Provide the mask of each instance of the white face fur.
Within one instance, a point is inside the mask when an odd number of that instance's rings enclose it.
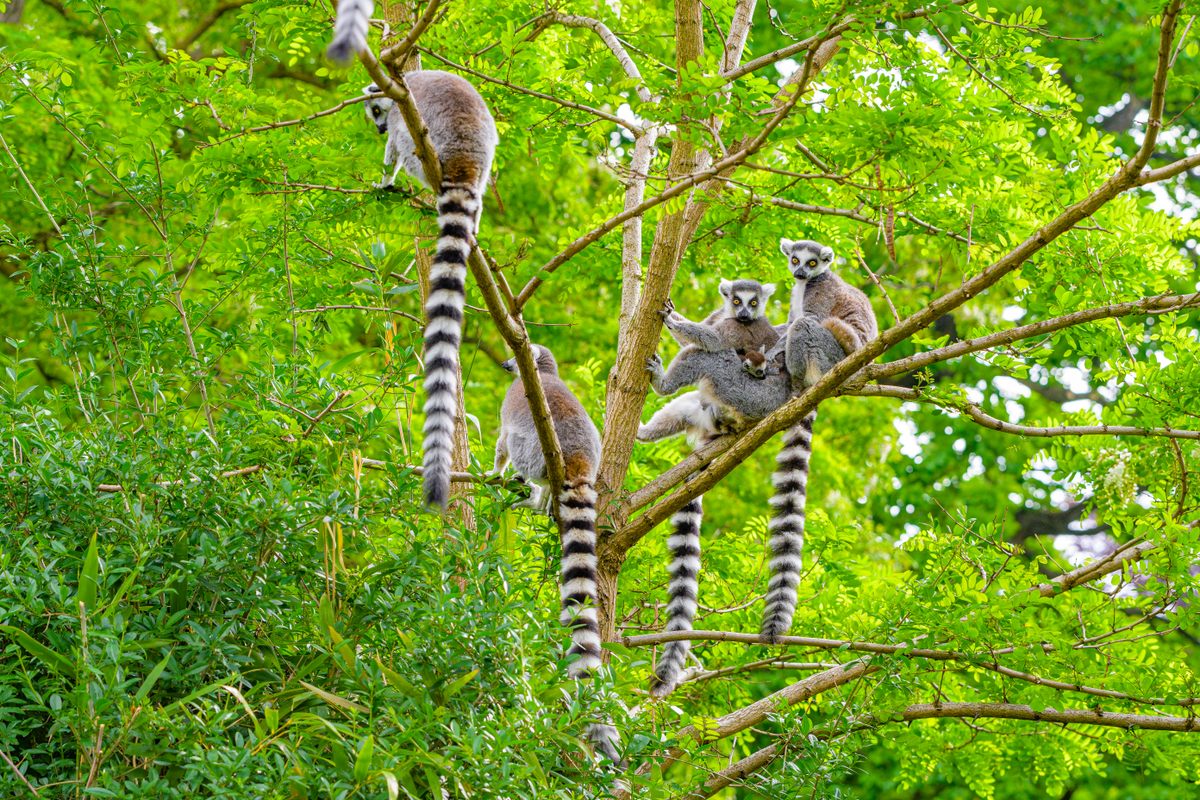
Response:
[[[391,98],[385,97],[368,99],[364,104],[366,116],[370,122],[376,126],[379,134],[385,134],[388,129],[388,116],[394,102]],[[363,89],[363,93],[368,95],[378,93],[379,89],[376,85],[372,84]]]
[[[831,267],[834,257],[834,252],[831,248],[810,240],[804,240],[794,241],[786,239],[780,239],[780,250],[788,259],[788,266],[789,270],[797,280],[806,280],[827,271]]]
[[[764,315],[767,302],[776,289],[775,284],[761,284],[752,280],[721,280],[719,289],[725,301],[725,309],[728,316],[744,323],[752,322]]]

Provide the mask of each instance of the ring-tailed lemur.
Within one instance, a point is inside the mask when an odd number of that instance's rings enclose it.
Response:
[[[443,172],[437,199],[439,236],[429,278],[429,294],[426,304],[425,358],[424,499],[428,507],[446,508],[457,402],[458,367],[465,293],[466,264],[478,229],[484,189],[489,176],[498,138],[494,120],[479,92],[465,79],[442,71],[415,71],[404,74],[404,82],[427,128]],[[388,131],[384,164],[396,164],[391,176],[385,174],[381,187],[390,185],[401,168],[423,184],[429,184],[398,106],[370,100],[367,111],[381,132]],[[345,62],[352,54],[369,50],[367,34],[374,3],[370,0],[339,0],[334,37],[327,54],[335,61]],[[379,119],[386,110],[386,125]]]
[[[829,270],[834,258],[833,250],[816,242],[781,239],[780,246],[796,282],[793,288],[787,333],[768,355],[768,359],[783,354],[786,368],[797,391],[810,386],[839,361],[878,334],[874,312],[866,295]],[[816,410],[785,432],[773,475],[772,517],[769,524],[770,578],[761,630],[762,635],[774,642],[789,631],[794,616],[803,551],[808,472]]]
[[[750,279],[723,280],[719,284],[719,291],[723,299],[722,307],[715,310],[699,323],[689,321],[675,310],[669,299],[661,313],[665,326],[680,345],[697,347],[710,352],[730,348],[742,350],[772,346],[779,340],[779,331],[765,316],[765,309],[776,288],[774,284],[763,284]]]
[[[638,440],[652,441],[685,431],[693,447],[727,430],[745,417],[742,409],[723,404],[713,384],[730,380],[743,383],[748,373],[764,379],[767,371],[763,350],[776,343],[779,334],[763,314],[775,287],[750,280],[721,281],[719,288],[724,304],[698,324],[685,319],[669,302],[663,312],[665,326],[684,348],[664,375],[661,360],[652,359],[651,368],[656,391],[667,395],[684,385],[699,383],[701,390],[681,395],[655,414],[649,422],[639,427]],[[672,515],[668,545],[670,556],[666,632],[691,630],[696,609],[700,563],[702,508],[701,498],[697,498]],[[677,685],[691,642],[683,640],[665,644],[657,663],[650,693],[658,698],[669,694]],[[709,360],[719,364],[720,380],[700,379]],[[787,392],[786,379],[776,381],[777,388]],[[741,356],[732,348],[743,348]]]
[[[559,377],[555,356],[545,346],[533,345],[536,364],[563,457],[565,470],[564,482],[555,495],[546,488],[546,464],[523,383],[519,375],[506,392],[501,411],[501,426],[495,450],[494,474],[500,474],[510,462],[516,472],[533,486],[533,494],[523,505],[548,509],[551,500],[557,498],[562,547],[560,594],[562,623],[571,629],[572,643],[566,654],[575,657],[567,668],[570,678],[585,680],[601,667],[601,639],[597,614],[596,495],[594,484],[600,456],[600,437],[596,427],[578,399]],[[591,724],[586,734],[596,750],[618,764],[616,728],[604,724]],[[503,363],[502,367],[517,375],[516,358]]]

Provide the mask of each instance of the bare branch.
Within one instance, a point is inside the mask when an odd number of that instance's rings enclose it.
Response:
[[[1038,711],[1029,706],[1003,703],[977,702],[969,703],[911,704],[890,721],[909,721],[940,718],[986,718],[1007,719],[1064,724],[1077,724],[1130,729],[1187,732],[1195,732],[1200,729],[1200,721],[1195,717],[1176,717],[1106,712],[1099,710],[1068,709],[1060,711],[1049,708]]]
[[[835,216],[846,218],[875,227],[879,226],[879,221],[862,214],[856,209],[844,209],[804,204],[777,197],[762,198],[775,206],[808,214]],[[901,211],[896,213],[897,217],[903,219],[932,234],[945,236],[963,243],[970,243],[968,238],[954,232],[935,226],[920,219],[908,212]]]
[[[753,18],[757,0],[737,0],[732,17],[729,31],[724,42],[724,55],[722,67],[722,72],[727,73],[736,68],[742,57]]]
[[[622,290],[619,329],[624,330],[638,303],[642,273],[642,216],[628,218],[624,224],[622,252]],[[625,210],[636,207],[643,202],[647,177],[659,129],[652,125],[636,138],[629,165],[629,178],[627,183],[624,204]]]
[[[555,11],[546,15],[546,20],[572,28],[585,28],[594,31],[613,54],[628,77],[637,83],[636,91],[642,102],[650,102],[652,97],[636,64],[619,40],[603,22],[594,18],[565,14]]]
[[[868,380],[875,380],[917,370],[929,365],[1000,345],[1007,344],[1097,320],[1140,314],[1158,314],[1200,307],[1200,292],[1186,295],[1160,295],[1122,303],[1082,310],[1050,319],[971,339],[964,340],[930,351],[869,368],[865,373]]]
[[[640,133],[640,128],[629,121],[595,108],[533,90],[495,77],[454,62],[437,53],[419,46],[421,52],[448,66],[491,83],[503,86],[516,92],[554,103],[563,107],[584,112],[626,129],[636,136]]]
[[[399,42],[381,51],[380,60],[387,64],[403,64],[404,60],[419,38],[433,21],[443,0],[430,0],[425,10],[413,25],[408,34]]]
[[[517,296],[518,305],[523,306],[542,283],[545,276],[553,272],[588,246],[629,218],[642,215],[647,211],[684,193],[727,170],[742,163],[762,147],[772,132],[780,125],[804,94],[803,90],[797,90],[780,106],[759,132],[741,149],[706,168],[695,171],[681,178],[660,194],[612,217],[577,239],[543,265]],[[818,38],[813,46],[817,47],[826,40]]]
[[[796,55],[814,46],[814,37],[810,37],[750,61],[732,70],[726,71],[724,77],[732,81],[752,72]],[[945,9],[937,5],[896,14],[894,18],[898,20],[905,20],[928,17]],[[829,32],[836,36],[858,25],[860,20],[851,16],[830,27]],[[964,5],[970,0],[953,0],[949,6]]]
[[[960,412],[978,424],[997,431],[1027,437],[1039,438],[1100,435],[1120,436],[1155,437],[1175,439],[1200,440],[1200,431],[1182,430],[1170,428],[1145,428],[1104,424],[1089,426],[1029,426],[1007,422],[986,414],[977,404],[968,402],[956,403],[931,396],[919,389],[893,386],[864,386],[844,393],[862,396],[881,396],[913,402],[931,403],[943,408]]]
[[[691,725],[679,732],[677,739],[691,738],[699,742],[715,741],[738,733],[762,722],[771,714],[863,677],[880,669],[868,665],[865,660],[860,660],[817,673],[744,707],[715,720],[701,732]],[[685,754],[681,748],[676,747],[669,750],[660,767],[663,771]],[[649,771],[648,763],[638,772]]]
[[[243,129],[231,135],[212,142],[196,144],[197,149],[205,149],[223,144],[250,134],[304,124],[315,119],[335,114],[349,106],[385,96],[383,92],[365,95],[343,101],[332,107],[304,117],[261,125]]]
[[[257,473],[265,468],[261,465],[254,465],[222,472],[215,477],[223,479],[242,476]],[[128,490],[121,484],[106,484],[102,483],[96,485],[95,491],[102,493],[122,493]],[[153,485],[161,487],[179,486],[191,482],[192,479],[178,479],[169,481],[156,481]]]
[[[217,5],[205,15],[191,31],[178,39],[174,45],[175,49],[186,51],[227,12],[237,9],[250,4],[254,0],[226,0]]]

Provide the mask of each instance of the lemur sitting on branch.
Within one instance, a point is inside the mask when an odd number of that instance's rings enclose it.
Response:
[[[833,249],[810,240],[795,241],[781,239],[780,248],[795,279],[785,337],[767,354],[770,359],[781,355],[797,393],[812,385],[838,362],[879,334],[874,312],[865,294],[829,270],[835,257]],[[794,615],[803,553],[806,498],[813,426],[816,416],[815,409],[785,433],[772,481],[775,492],[771,499],[772,518],[769,524],[770,578],[761,631],[772,642],[788,632]]]

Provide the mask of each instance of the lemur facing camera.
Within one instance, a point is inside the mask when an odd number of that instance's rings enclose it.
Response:
[[[839,361],[879,334],[874,312],[865,294],[829,270],[835,257],[833,249],[810,240],[793,241],[783,238],[779,244],[795,279],[787,330],[782,340],[767,354],[770,359],[782,354],[786,368],[797,392],[813,384]],[[761,634],[774,642],[789,631],[795,610],[803,550],[807,486],[813,427],[816,416],[815,409],[785,433],[773,476],[772,517],[769,524],[770,574]]]
[[[449,73],[431,70],[405,73],[404,82],[425,125],[441,166],[442,178],[437,190],[439,236],[431,269],[426,307],[425,354],[424,496],[426,505],[444,510],[449,494],[451,458],[457,404],[459,359],[465,291],[466,265],[478,231],[483,196],[498,141],[495,123],[485,101],[467,80]],[[367,114],[380,132],[389,134],[384,159],[385,168],[395,165],[391,175],[385,174],[380,187],[390,186],[401,168],[427,187],[429,183],[400,110],[390,99],[367,100]],[[338,5],[334,36],[327,53],[332,60],[343,63],[356,53],[369,52],[367,35],[374,4],[371,0],[341,0]]]
[[[695,447],[752,419],[759,419],[787,399],[791,384],[775,364],[767,362],[763,350],[775,344],[780,335],[765,315],[766,304],[776,287],[751,280],[721,281],[719,288],[724,304],[698,324],[685,319],[669,302],[663,313],[665,326],[684,347],[665,372],[657,355],[648,362],[652,384],[659,394],[669,394],[686,385],[698,384],[699,390],[675,398],[638,429],[638,440],[651,441],[684,432]],[[672,516],[668,545],[670,557],[666,632],[691,631],[697,605],[702,500],[696,497]],[[657,661],[650,693],[658,698],[667,695],[677,686],[691,642],[683,640],[666,643]]]
[[[501,409],[501,426],[496,446],[493,474],[501,474],[508,464],[533,487],[533,495],[521,504],[546,510],[556,499],[562,546],[560,589],[562,624],[570,628],[572,643],[566,654],[575,657],[568,667],[568,676],[582,681],[601,667],[601,638],[597,614],[596,495],[594,483],[599,463],[601,442],[598,430],[578,399],[559,377],[556,360],[548,347],[532,345],[537,369],[563,457],[565,471],[564,482],[556,493],[546,486],[547,475],[546,464],[524,385],[519,374],[507,391]],[[596,750],[618,764],[616,729],[609,724],[590,724],[586,734]],[[507,371],[518,374],[515,357],[502,365]]]

